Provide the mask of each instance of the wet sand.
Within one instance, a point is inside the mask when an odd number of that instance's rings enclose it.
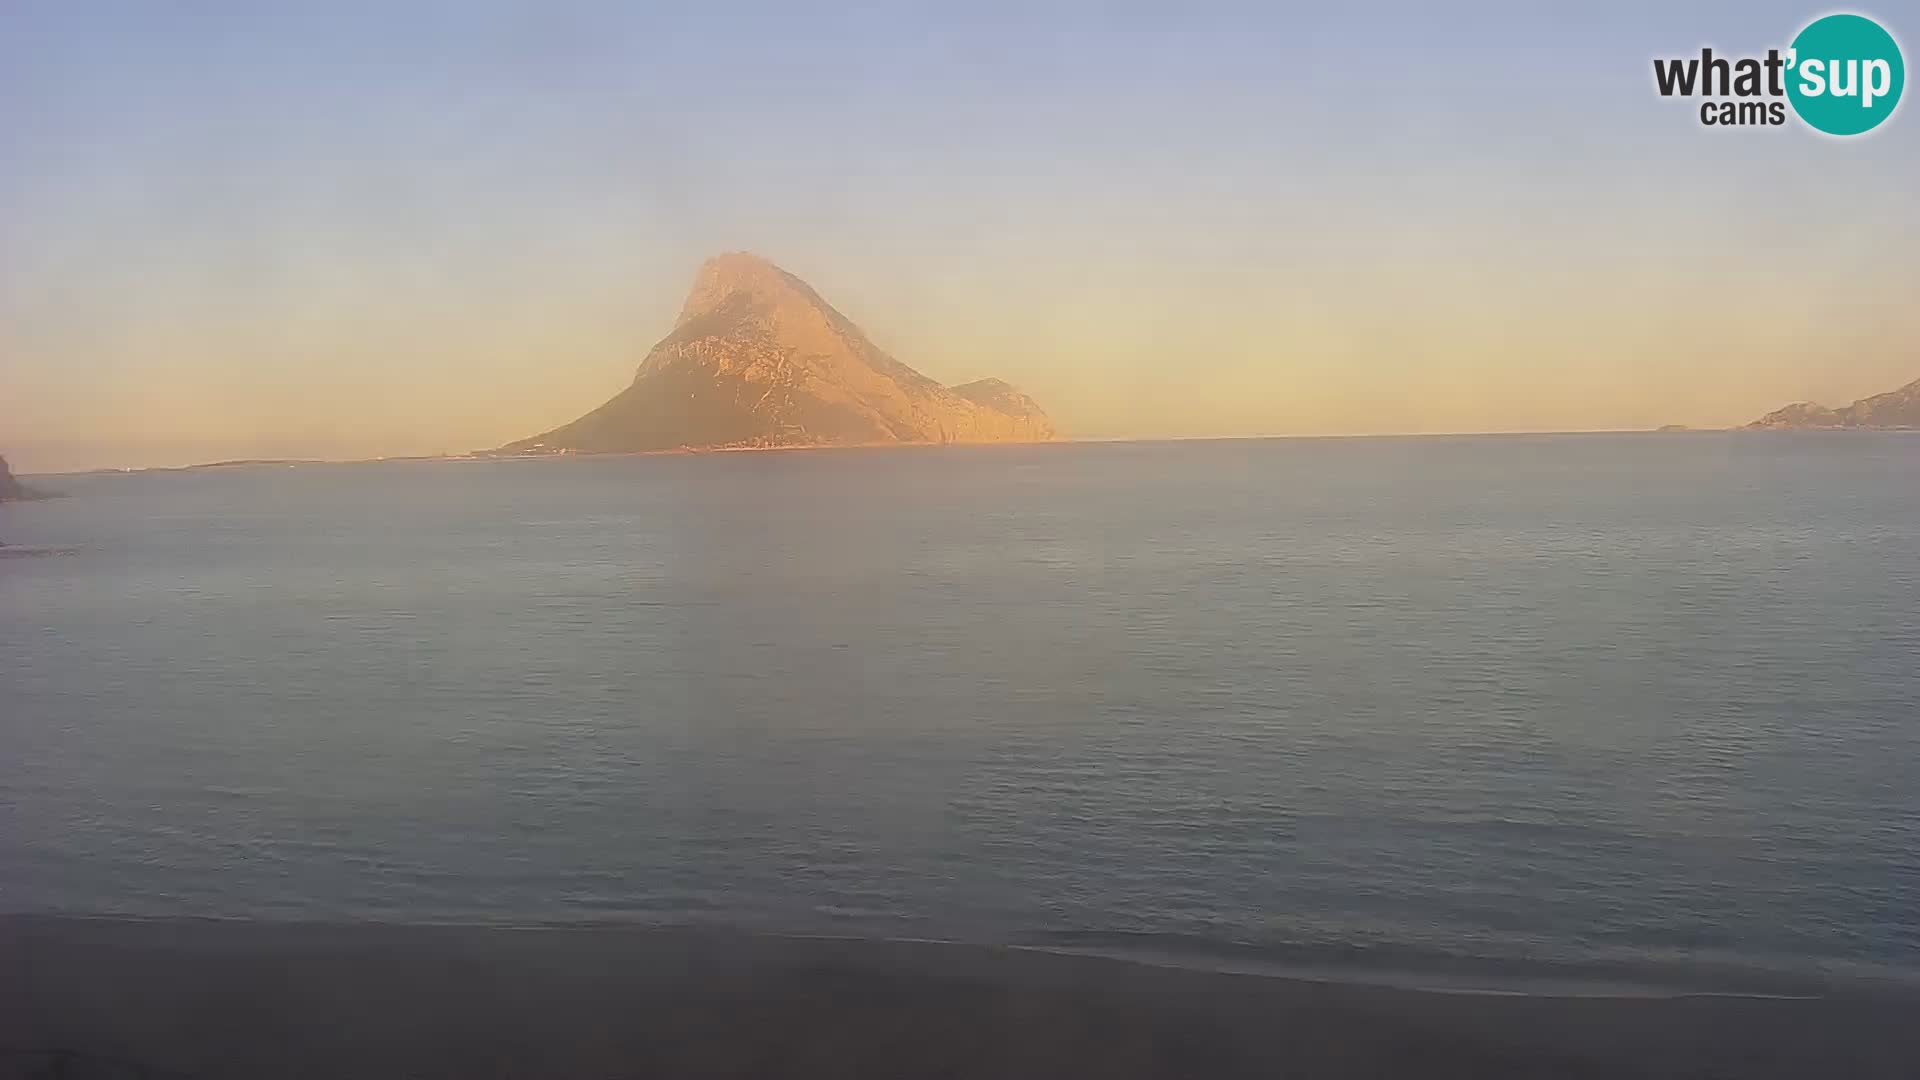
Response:
[[[1864,992],[1806,1000],[1710,997],[1618,998],[1451,994],[1162,968],[1109,959],[967,945],[767,937],[721,931],[609,927],[527,929],[91,920],[0,917],[0,1077],[646,1077],[650,1076],[939,1077],[1912,1077],[1920,1074],[1920,1001],[1906,994]]]

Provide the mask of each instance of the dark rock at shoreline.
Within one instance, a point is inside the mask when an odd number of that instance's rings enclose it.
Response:
[[[33,500],[48,497],[46,493],[20,483],[12,474],[4,456],[0,456],[0,502]]]

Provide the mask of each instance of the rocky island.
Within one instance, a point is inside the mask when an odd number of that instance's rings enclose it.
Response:
[[[1895,390],[1860,399],[1845,407],[1836,409],[1810,402],[1795,403],[1774,411],[1747,425],[1754,429],[1795,429],[1818,428],[1879,429],[1920,428],[1920,379]]]
[[[806,283],[760,257],[742,252],[719,255],[703,264],[671,332],[651,349],[629,386],[595,410],[563,427],[503,446],[497,453],[604,453],[705,449],[1045,441],[1056,437],[1052,422],[1034,400],[998,378],[945,387],[882,351]]]

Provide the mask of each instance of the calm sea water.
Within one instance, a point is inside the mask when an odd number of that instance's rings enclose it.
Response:
[[[772,930],[1026,942],[1262,962],[1440,971],[1491,965],[1538,971],[1920,975],[1920,434],[1707,434],[1214,442],[277,467],[59,478],[69,499],[0,509],[0,539],[75,549],[66,556],[0,559],[0,910],[316,919],[717,922]]]

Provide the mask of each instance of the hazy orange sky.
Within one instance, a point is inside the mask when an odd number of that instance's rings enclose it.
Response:
[[[1794,399],[1842,403],[1920,378],[1919,124],[1909,106],[1869,138],[1839,142],[1797,127],[1714,131],[1652,90],[1649,58],[1715,48],[1764,54],[1819,12],[1788,4],[1610,5],[1601,13],[1491,4],[1443,17],[1411,2],[1340,12],[833,14],[776,9],[664,15],[625,5],[194,6],[190,11],[31,3],[0,7],[0,453],[28,471],[276,456],[352,457],[486,448],[569,421],[619,389],[670,323],[699,261],[720,250],[753,249],[801,276],[902,360],[947,383],[998,374],[1034,394],[1070,435],[1096,437],[1579,429],[1739,423]]]

